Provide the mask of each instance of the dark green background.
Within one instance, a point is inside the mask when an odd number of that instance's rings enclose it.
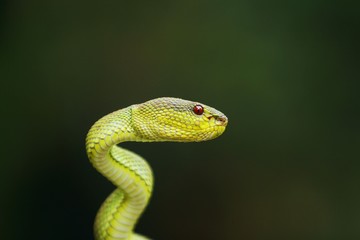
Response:
[[[144,156],[153,168],[156,179],[155,191],[150,204],[137,226],[137,231],[158,240],[197,239],[360,239],[359,88],[359,38],[360,6],[354,1],[195,1],[87,1],[39,1],[20,0],[0,2],[0,71],[2,104],[1,117],[0,210],[0,239],[92,239],[92,225],[97,209],[114,187],[91,167],[85,154],[84,139],[89,128],[97,119],[111,111],[160,96],[172,96],[203,102],[224,112],[229,117],[229,125],[223,136],[213,141],[201,143],[127,143],[123,145]]]

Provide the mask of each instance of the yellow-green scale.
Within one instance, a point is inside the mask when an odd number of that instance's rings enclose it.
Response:
[[[87,135],[86,144],[88,156],[91,162],[96,169],[113,183],[118,188],[108,197],[99,210],[95,221],[94,228],[95,240],[101,240],[124,239],[147,239],[139,235],[133,233],[133,228],[148,202],[151,194],[153,182],[152,172],[148,164],[138,155],[130,151],[121,148],[115,145],[125,141],[149,141],[135,135],[132,125],[132,106],[112,113],[98,120],[92,127]]]

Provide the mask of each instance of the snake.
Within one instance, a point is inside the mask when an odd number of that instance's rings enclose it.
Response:
[[[110,194],[102,204],[96,215],[94,223],[94,239],[99,240],[143,240],[150,239],[133,231],[141,215],[147,206],[153,190],[153,174],[149,164],[138,154],[118,146],[122,142],[130,141],[141,142],[199,142],[213,139],[221,135],[225,130],[228,120],[224,114],[214,108],[201,103],[172,97],[161,97],[139,104],[135,104],[113,112],[101,118],[92,125],[86,137],[86,151],[89,159],[94,168],[116,186],[115,190]]]

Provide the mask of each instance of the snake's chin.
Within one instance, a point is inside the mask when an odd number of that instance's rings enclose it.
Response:
[[[223,134],[226,128],[225,126],[216,126],[216,130],[215,128],[214,131],[211,132],[207,138],[202,141],[204,141],[211,140],[216,138]]]

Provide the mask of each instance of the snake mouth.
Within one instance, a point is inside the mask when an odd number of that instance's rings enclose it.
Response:
[[[216,119],[215,123],[218,125],[222,126],[226,126],[228,122],[228,120],[226,116],[224,115],[222,116],[218,116]]]
[[[219,126],[226,126],[228,122],[228,120],[226,116],[224,115],[220,116],[211,116],[207,118],[210,120],[213,118],[215,119],[215,124]]]

